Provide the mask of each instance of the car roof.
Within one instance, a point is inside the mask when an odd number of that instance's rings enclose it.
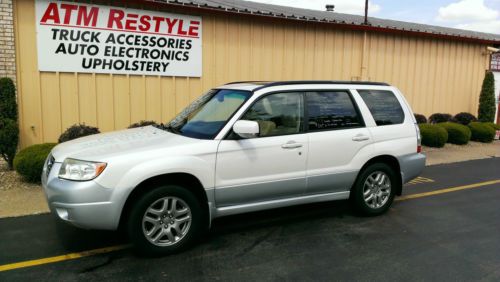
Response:
[[[322,84],[325,85],[352,85],[375,86],[390,86],[389,84],[381,82],[357,81],[347,81],[325,80],[293,80],[291,81],[241,81],[228,83],[224,85],[217,87],[217,89],[227,89],[238,90],[255,91],[264,88],[275,86],[298,85],[305,85],[309,84],[316,85]]]

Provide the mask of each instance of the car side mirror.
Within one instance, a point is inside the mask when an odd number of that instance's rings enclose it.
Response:
[[[243,138],[254,138],[259,136],[259,124],[255,121],[243,120],[239,120],[234,123],[233,128],[234,133],[238,135]]]

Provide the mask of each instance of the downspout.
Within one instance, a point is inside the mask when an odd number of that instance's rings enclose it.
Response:
[[[367,51],[368,53],[367,43],[368,39],[367,38],[368,36],[367,31],[364,31],[363,34],[363,41],[361,61],[361,80],[364,81],[365,81],[369,80],[368,75],[368,69],[367,62],[368,58]]]
[[[363,40],[361,64],[361,80],[365,81],[370,79],[368,77],[367,56],[367,51],[368,53],[367,46],[367,32],[368,31],[364,30],[363,35]],[[365,8],[364,21],[364,25],[369,25],[368,18],[368,4],[369,0],[365,0]]]

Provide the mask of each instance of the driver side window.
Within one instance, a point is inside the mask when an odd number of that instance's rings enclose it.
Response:
[[[265,96],[256,102],[245,114],[242,119],[245,120],[257,121],[259,125],[260,137],[276,136],[281,135],[296,134],[302,132],[303,126],[303,95],[300,93],[278,93]]]

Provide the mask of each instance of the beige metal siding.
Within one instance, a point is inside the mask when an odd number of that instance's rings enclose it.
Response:
[[[203,76],[199,78],[114,75],[96,74],[39,72],[37,65],[34,0],[19,0],[15,6],[15,24],[21,136],[21,147],[36,143],[56,141],[61,132],[74,123],[84,123],[97,126],[103,131],[107,131],[126,128],[131,123],[146,119],[166,122],[190,102],[210,88],[230,81],[249,80],[287,80],[320,79],[353,80],[362,79],[387,82],[400,88],[416,112],[428,115],[435,112],[457,113],[461,111],[476,112],[478,96],[487,61],[484,45],[472,43],[377,33],[367,33],[366,45],[363,49],[364,33],[360,31],[334,29],[331,25],[269,21],[257,18],[241,18],[225,16],[203,15]],[[366,68],[362,75],[363,60]]]

